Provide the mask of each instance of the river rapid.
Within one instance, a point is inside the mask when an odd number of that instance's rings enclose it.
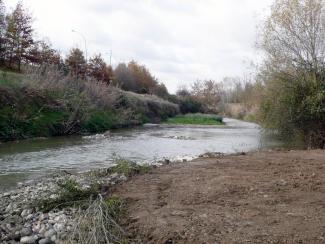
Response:
[[[110,167],[118,157],[142,163],[154,163],[166,159],[172,160],[191,159],[208,152],[233,153],[269,149],[282,146],[281,142],[272,136],[265,133],[257,124],[231,119],[224,119],[226,126],[182,126],[154,125],[148,124],[138,128],[117,130],[101,134],[86,136],[76,136],[33,139],[0,144],[0,192],[15,187],[21,182],[25,182],[64,170],[76,172],[86,171],[92,169]]]

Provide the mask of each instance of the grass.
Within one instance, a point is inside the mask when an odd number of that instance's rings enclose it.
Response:
[[[166,123],[169,124],[181,124],[200,125],[224,125],[223,118],[217,115],[211,114],[207,114],[195,113],[197,114],[192,114],[180,115],[167,119]]]
[[[123,215],[125,209],[124,202],[120,199],[116,197],[111,197],[110,199],[106,200],[99,198],[91,203],[87,209],[83,211],[79,211],[76,221],[76,223],[67,243],[73,244],[76,243],[80,244],[99,243],[118,243],[123,244],[128,242],[125,237],[125,233],[118,223]]]
[[[178,105],[172,103],[152,95],[142,95],[124,91],[112,86],[92,80],[80,80],[73,77],[64,75],[58,70],[54,68],[39,68],[28,72],[24,74],[7,71],[0,71],[0,141],[5,141],[16,140],[35,137],[45,137],[87,133],[100,133],[112,129],[128,127],[139,125],[148,122],[157,122],[178,114],[179,110]]]
[[[105,199],[101,194],[102,185],[98,184],[91,184],[89,188],[84,188],[76,181],[70,178],[67,178],[58,183],[58,190],[54,192],[55,198],[47,198],[43,200],[39,200],[31,206],[36,208],[44,212],[48,212],[55,209],[74,208],[77,210],[75,217],[75,223],[74,228],[65,243],[75,244],[104,243],[118,243],[122,244],[130,242],[129,241],[126,234],[120,226],[119,224],[126,212],[126,202],[118,197],[112,195]],[[98,178],[107,176],[115,173],[129,177],[139,174],[147,173],[151,168],[148,164],[140,165],[130,161],[119,159],[121,160],[117,160],[116,165],[101,173],[94,175]]]
[[[0,85],[4,85],[9,86],[17,85],[22,80],[23,76],[22,74],[13,72],[12,71],[0,70]]]
[[[101,189],[103,185],[96,183],[92,183],[89,187],[83,188],[75,179],[67,178],[57,183],[59,188],[54,192],[55,198],[47,198],[39,201],[31,206],[37,208],[44,212],[48,212],[54,209],[62,209],[68,207],[79,207],[83,208],[88,207],[89,202],[98,198],[101,193]],[[149,164],[140,165],[128,160],[120,159],[116,161],[116,165],[104,171],[91,171],[88,176],[91,176],[97,178],[106,177],[113,174],[125,175],[127,177],[131,177],[140,174],[144,174],[149,172],[151,168]],[[115,204],[114,199],[105,203],[109,204]],[[96,181],[90,181],[93,182],[98,182]]]
[[[109,173],[114,173],[123,174],[127,177],[130,177],[139,174],[143,174],[149,172],[150,168],[151,169],[150,165],[147,164],[141,165],[135,163],[127,160],[125,160],[121,159],[117,161],[116,165],[110,168],[109,169]]]
[[[49,198],[39,201],[33,205],[39,209],[44,212],[48,212],[54,209],[62,209],[68,207],[75,207],[84,208],[88,207],[89,202],[97,198],[100,192],[100,186],[95,184],[90,186],[90,188],[84,189],[74,180],[68,178],[63,181],[58,183],[59,188],[57,194],[56,192],[57,198]]]

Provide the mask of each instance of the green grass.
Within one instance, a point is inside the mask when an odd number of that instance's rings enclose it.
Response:
[[[58,187],[59,187],[56,198],[50,198],[44,199],[32,204],[40,209],[41,211],[48,212],[54,209],[62,209],[68,207],[79,207],[84,208],[88,207],[88,205],[91,199],[95,200],[100,192],[100,185],[91,185],[91,187],[87,189],[83,189],[75,180],[70,179],[66,179],[63,181],[58,183]]]
[[[150,165],[146,164],[142,165],[137,164],[134,162],[126,160],[121,159],[116,162],[116,165],[110,168],[109,169],[109,173],[114,173],[123,174],[127,177],[128,177],[139,174],[143,174],[149,172],[151,168]]]
[[[165,122],[168,124],[181,124],[200,125],[224,125],[223,118],[217,115],[209,114],[202,114],[198,113],[196,114],[192,114],[180,115],[170,118]]]
[[[11,86],[13,86],[20,82],[22,80],[23,76],[22,74],[9,71],[1,70],[0,71],[0,85]]]

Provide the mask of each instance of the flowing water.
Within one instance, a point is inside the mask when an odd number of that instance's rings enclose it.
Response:
[[[225,119],[226,125],[217,127],[205,126],[179,126],[157,125],[147,125],[137,128],[119,130],[103,134],[88,136],[74,136],[26,140],[17,142],[12,142],[0,144],[0,190],[6,190],[16,186],[18,182],[23,182],[50,174],[60,170],[83,171],[90,169],[108,167],[118,158],[127,159],[141,163],[153,163],[167,158],[173,160],[183,158],[192,158],[207,152],[216,152],[227,153],[244,152],[261,149],[266,149],[281,146],[281,142],[270,136],[265,135],[258,125],[231,119]]]

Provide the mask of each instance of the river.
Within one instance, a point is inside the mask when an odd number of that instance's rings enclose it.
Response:
[[[0,144],[0,191],[7,190],[16,186],[20,182],[24,182],[62,170],[81,171],[97,168],[109,167],[118,158],[128,159],[140,163],[151,163],[166,159],[174,160],[184,158],[190,159],[204,153],[209,152],[234,153],[279,147],[283,144],[273,137],[265,134],[258,125],[232,119],[225,119],[226,126],[180,126],[158,125],[146,125],[138,128],[117,130],[108,133],[89,136],[76,136],[32,139]]]

